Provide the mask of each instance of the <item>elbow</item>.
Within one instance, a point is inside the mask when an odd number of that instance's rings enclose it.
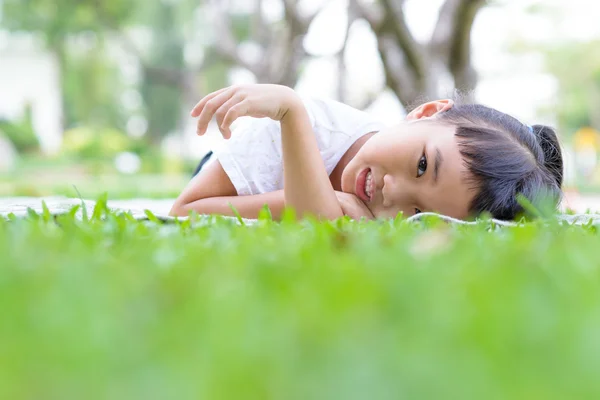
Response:
[[[169,216],[174,217],[184,217],[188,215],[188,211],[184,204],[180,204],[178,202],[174,203],[169,212]]]

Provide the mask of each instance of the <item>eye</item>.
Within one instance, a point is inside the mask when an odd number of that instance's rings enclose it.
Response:
[[[423,154],[418,163],[417,170],[417,178],[420,177],[426,172],[427,168],[427,158],[425,154]]]
[[[416,208],[415,209],[415,215],[422,213],[422,211],[420,209]]]

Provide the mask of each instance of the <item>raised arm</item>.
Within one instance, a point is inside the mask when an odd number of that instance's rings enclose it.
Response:
[[[294,208],[299,216],[310,214],[323,218],[334,219],[342,216],[343,212],[330,181],[320,154],[307,112],[302,101],[292,89],[277,85],[249,85],[227,88],[211,94],[202,99],[192,112],[192,117],[198,117],[198,133],[202,136],[206,131],[210,120],[215,116],[223,136],[228,139],[231,135],[230,126],[238,118],[248,116],[260,118],[267,117],[280,122],[282,130],[282,148],[284,168],[284,193],[285,205]]]
[[[290,88],[290,97],[288,109],[281,120],[282,134],[282,148],[284,168],[284,184],[285,204],[295,209],[299,216],[309,214],[328,219],[335,219],[344,215],[338,201],[319,151],[316,138],[313,132],[307,112],[302,102]]]

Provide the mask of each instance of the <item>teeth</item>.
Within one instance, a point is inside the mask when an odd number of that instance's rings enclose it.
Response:
[[[365,194],[370,198],[371,198],[372,190],[372,175],[370,171],[369,171],[366,177],[365,186]]]

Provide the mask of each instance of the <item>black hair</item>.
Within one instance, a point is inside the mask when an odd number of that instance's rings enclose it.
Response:
[[[494,219],[511,220],[526,213],[518,199],[520,194],[535,207],[543,202],[552,201],[555,208],[562,198],[563,162],[560,146],[555,132],[552,128],[542,125],[529,126],[506,114],[486,106],[474,104],[457,104],[448,110],[437,115],[437,119],[456,126],[456,132],[460,153],[469,172],[472,186],[476,193],[469,207],[471,214],[489,213]]]

